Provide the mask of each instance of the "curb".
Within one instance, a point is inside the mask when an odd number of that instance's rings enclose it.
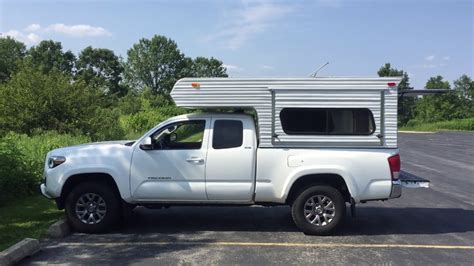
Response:
[[[21,241],[17,243],[5,250],[0,253],[0,266],[8,266],[13,265],[19,262],[25,258],[31,256],[40,251],[40,247],[38,239],[26,238]],[[47,235],[51,238],[62,238],[68,235],[71,231],[69,225],[65,219],[61,219],[49,227],[47,231]]]
[[[56,222],[49,227],[47,231],[47,235],[51,238],[56,238],[54,239],[61,238],[62,238],[68,235],[71,231],[69,225],[66,221],[65,219],[60,219],[60,220]]]
[[[32,256],[40,250],[39,240],[30,238],[26,238],[21,241],[17,243],[5,250],[0,253],[0,265],[2,266],[13,265],[17,263],[26,257]]]

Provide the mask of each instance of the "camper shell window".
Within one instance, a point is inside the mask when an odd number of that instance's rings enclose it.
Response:
[[[375,124],[372,112],[366,108],[283,108],[280,113],[280,119],[283,130],[287,135],[372,135],[375,131]]]

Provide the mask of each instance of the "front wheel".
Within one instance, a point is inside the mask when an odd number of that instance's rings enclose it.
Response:
[[[307,234],[314,235],[328,235],[338,226],[345,216],[345,202],[341,193],[336,189],[329,186],[318,185],[307,188],[298,195],[292,205],[292,216],[295,223],[300,230]]]
[[[120,202],[117,196],[110,187],[103,183],[89,182],[77,185],[68,195],[66,199],[65,211],[69,222],[75,231],[86,233],[100,233],[109,230],[120,218]]]

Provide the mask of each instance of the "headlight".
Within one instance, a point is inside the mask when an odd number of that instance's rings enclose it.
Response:
[[[48,164],[49,168],[53,168],[65,162],[66,160],[66,158],[62,156],[52,156],[48,158]]]

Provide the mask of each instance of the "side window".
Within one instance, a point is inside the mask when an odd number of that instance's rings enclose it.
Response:
[[[375,129],[372,114],[368,109],[332,109],[328,111],[329,124],[328,125],[328,133],[338,135],[368,135],[372,134]]]
[[[234,120],[216,120],[214,124],[212,145],[213,149],[222,149],[233,148],[242,146],[243,142],[243,126],[242,121]]]
[[[205,127],[205,120],[193,120],[189,121],[178,122],[173,124],[153,134],[152,138],[153,140],[154,149],[164,150],[183,149],[200,149],[202,145]]]
[[[375,130],[375,125],[372,112],[368,109],[364,108],[284,108],[280,113],[280,119],[284,132],[289,135],[371,135]]]
[[[309,135],[313,135],[326,134],[327,128],[327,113],[325,109],[307,108],[286,108],[281,111],[280,116],[281,121],[283,129],[287,135],[293,135],[302,134]]]

